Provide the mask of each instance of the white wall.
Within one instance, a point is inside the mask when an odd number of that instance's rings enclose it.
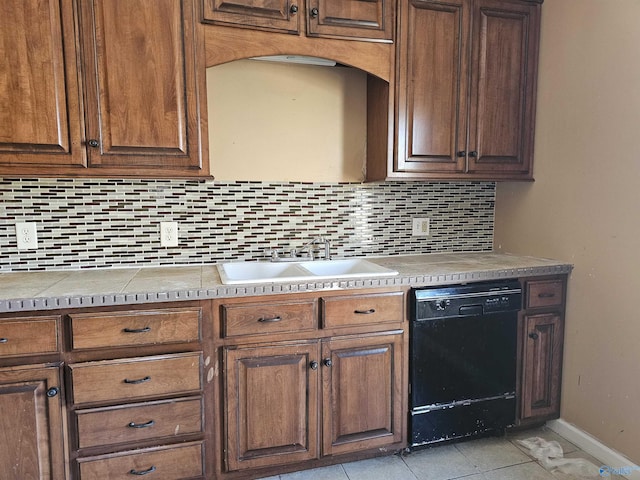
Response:
[[[535,184],[504,183],[497,186],[495,245],[497,250],[552,257],[576,264],[569,285],[562,400],[562,417],[638,463],[640,459],[640,313],[638,299],[640,293],[640,0],[546,0],[543,5],[542,29],[535,153]]]

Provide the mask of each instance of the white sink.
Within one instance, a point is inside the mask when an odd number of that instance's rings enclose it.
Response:
[[[217,267],[223,284],[261,283],[274,282],[290,282],[339,278],[371,277],[397,275],[399,273],[363,259],[345,259],[343,260],[327,260],[296,262],[234,262],[218,264]]]

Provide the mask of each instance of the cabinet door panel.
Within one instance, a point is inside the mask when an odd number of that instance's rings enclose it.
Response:
[[[4,479],[64,479],[64,462],[62,404],[60,393],[48,398],[47,391],[53,387],[60,388],[59,367],[36,366],[4,368],[0,370],[0,446],[0,476]]]
[[[523,367],[522,419],[537,416],[557,415],[559,411],[560,393],[560,383],[562,363],[563,329],[561,316],[555,313],[525,316],[525,325]]]
[[[402,334],[366,338],[331,340],[323,344],[323,455],[337,454],[378,447],[402,441],[402,407],[401,402],[402,360]],[[332,361],[328,367],[328,360]]]
[[[391,41],[393,37],[395,3],[391,0],[309,0],[309,11],[317,10],[317,15],[309,14],[308,32],[310,36],[337,36]]]
[[[0,6],[0,165],[21,165],[82,166],[85,162],[83,150],[80,144],[82,115],[76,70],[75,25],[72,1],[50,0],[46,1],[26,0],[4,0]]]
[[[278,0],[205,0],[204,11],[204,20],[212,23],[227,24],[238,26],[253,27],[261,29],[297,34],[300,30],[298,9],[302,0]],[[291,11],[294,4],[296,6],[295,11]]]
[[[422,0],[410,0],[404,16],[399,59],[400,63],[397,153],[395,170],[402,172],[462,172],[465,166],[463,157],[457,157],[456,152],[465,150],[466,134],[466,120],[467,84],[466,79],[468,52],[468,26],[469,10],[466,2],[457,1],[445,5]]]
[[[533,118],[535,106],[535,80],[537,69],[538,27],[538,6],[493,0],[480,0],[475,5],[473,43],[470,117],[469,150],[477,152],[477,156],[469,158],[469,172],[529,172],[533,138]]]
[[[88,137],[99,144],[89,150],[90,166],[193,168],[201,167],[198,149],[198,117],[196,113],[197,88],[195,80],[192,1],[188,0],[120,0],[105,2],[95,0],[82,3],[85,47]]]
[[[226,423],[227,439],[227,469],[234,470],[302,461],[317,458],[318,384],[317,371],[309,367],[311,361],[317,361],[318,344],[305,344],[270,347],[227,349],[225,355],[227,419]]]

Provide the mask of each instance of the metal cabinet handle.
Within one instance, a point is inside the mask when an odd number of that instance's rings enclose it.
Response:
[[[323,360],[323,364],[327,367],[331,367],[332,365],[333,364],[331,359],[329,358],[327,358]]]
[[[258,322],[263,323],[272,323],[281,321],[283,319],[279,316],[275,316],[273,317],[262,317],[257,320]]]
[[[313,7],[310,12],[310,16],[313,18],[317,18],[319,15],[319,9],[317,7]]]
[[[139,424],[139,423],[130,422],[127,426],[131,428],[138,428],[136,429],[142,428],[146,428],[155,425],[155,421],[153,420],[147,421],[149,422]]]
[[[150,376],[145,376],[144,378],[132,380],[128,379],[124,379],[124,383],[129,384],[140,384],[148,382],[152,379],[151,378]]]
[[[468,157],[477,158],[478,156],[478,152],[476,151],[470,151],[468,155],[470,156]]]
[[[545,292],[541,292],[543,293],[539,293],[538,296],[540,298],[551,298],[555,297],[555,293]]]
[[[0,338],[0,344],[8,343],[8,339],[6,338]]]
[[[133,469],[128,472],[132,475],[137,475],[139,476],[148,474],[154,472],[156,469],[156,467],[152,465],[151,467],[145,470],[140,471]]]
[[[143,328],[138,329],[124,328],[123,331],[125,333],[146,333],[151,331],[151,327],[148,326]]]
[[[56,387],[51,387],[53,388],[49,388],[46,393],[47,397],[51,398],[57,396],[58,392],[59,394],[59,389]]]
[[[466,151],[458,151],[456,154],[457,157],[462,158],[466,156]]]
[[[368,314],[372,314],[376,312],[376,310],[372,308],[371,309],[365,310],[355,310],[354,313],[357,314],[364,314],[364,315]]]
[[[290,6],[290,13],[292,14],[296,14],[298,11],[298,6],[294,4]]]
[[[95,139],[91,139],[87,141],[87,145],[90,147],[95,148],[99,147],[99,141]]]
[[[311,361],[309,365],[312,370],[317,370],[319,365],[317,361]]]
[[[528,334],[529,338],[533,339],[535,340],[539,338],[539,337],[538,333],[533,332]]]

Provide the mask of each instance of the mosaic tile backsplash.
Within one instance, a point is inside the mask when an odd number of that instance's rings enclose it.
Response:
[[[331,239],[331,252],[336,257],[388,255],[419,253],[492,251],[495,186],[492,182],[421,183],[415,182],[361,183],[241,182],[212,182],[161,180],[0,179],[0,272],[19,271],[197,264],[234,260],[266,259],[269,249],[299,247],[314,236],[322,235]],[[37,222],[39,246],[37,250],[17,250],[15,222]],[[159,231],[160,221],[176,221],[179,225],[179,247],[161,247]],[[431,218],[429,237],[411,236],[413,217]]]

